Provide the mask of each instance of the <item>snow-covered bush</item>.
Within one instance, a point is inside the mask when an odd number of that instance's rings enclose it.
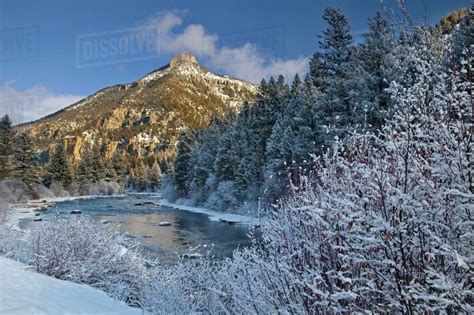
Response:
[[[163,197],[164,197],[171,202],[175,202],[179,197],[179,193],[176,190],[173,183],[173,177],[169,174],[165,174],[163,177],[161,182],[159,191],[160,191]]]
[[[147,303],[145,309],[154,314],[176,314],[205,313],[216,314],[224,310],[220,305],[220,292],[215,290],[216,284],[220,283],[220,264],[213,262],[208,258],[199,258],[197,259],[181,259],[176,266],[165,266],[159,265],[152,269],[148,290],[146,296]]]
[[[7,179],[0,182],[0,198],[7,202],[12,203],[24,202],[31,199],[36,195],[25,183],[20,180],[16,179]]]
[[[1,199],[0,200],[0,224],[1,224],[6,220],[10,207],[9,205],[5,200]]]
[[[49,191],[51,192],[53,196],[51,197],[69,197],[70,195],[70,193],[66,190],[64,188],[61,183],[53,182],[49,187]],[[45,186],[42,187],[46,188]]]
[[[18,203],[25,202],[32,199],[47,198],[52,198],[58,196],[64,196],[62,195],[56,195],[56,192],[50,190],[43,185],[35,183],[30,184],[28,187],[25,183],[18,179],[8,179],[0,182],[0,198],[9,203]],[[64,195],[69,195],[66,191]]]
[[[209,197],[206,203],[207,207],[221,211],[224,209],[235,210],[239,205],[239,203],[235,191],[235,184],[231,181],[223,181],[218,184],[216,190]]]
[[[27,244],[25,238],[25,233],[16,229],[7,226],[0,223],[0,255],[22,261],[26,261],[28,254]]]
[[[109,182],[102,180],[97,183],[93,183],[87,184],[82,187],[77,183],[73,183],[71,187],[71,191],[73,195],[77,196],[84,195],[113,195],[120,194],[124,192],[122,185],[116,182]]]
[[[472,281],[474,274],[473,208],[474,194],[471,165],[472,153],[472,112],[469,82],[462,82],[460,74],[444,68],[443,41],[420,29],[417,34],[417,45],[404,47],[404,57],[397,66],[399,72],[387,91],[392,99],[394,109],[387,114],[390,118],[379,134],[353,135],[340,144],[337,140],[330,152],[315,160],[315,179],[300,180],[291,197],[269,211],[261,227],[261,238],[254,237],[255,246],[235,252],[233,258],[217,265],[201,262],[196,268],[181,264],[165,272],[165,281],[156,288],[155,296],[160,294],[159,305],[180,305],[176,310],[171,308],[164,311],[215,313],[284,313],[296,314],[373,312],[378,313],[472,313],[474,296]]]
[[[130,241],[126,236],[106,227],[99,223],[86,217],[68,219],[59,219],[39,225],[24,236],[18,245],[26,247],[27,256],[23,252],[21,256],[14,257],[33,266],[36,271],[61,279],[90,285],[106,292],[113,297],[126,301],[130,305],[140,306],[142,302],[142,296],[147,283],[147,270],[145,266],[145,261],[139,254],[137,250],[137,244]]]
[[[378,313],[442,313],[473,312],[474,245],[472,231],[474,226],[472,208],[474,197],[470,164],[472,140],[470,123],[472,115],[468,87],[458,81],[458,75],[441,69],[441,63],[437,55],[440,43],[427,42],[431,50],[412,48],[399,66],[401,74],[400,81],[394,81],[389,89],[395,108],[379,138],[372,135],[356,135],[344,145],[335,145],[331,153],[324,156],[317,163],[317,176],[315,180],[297,188],[295,195],[269,213],[262,227],[262,242],[254,247],[235,254],[233,260],[222,267],[225,272],[215,288],[221,290],[221,303],[227,311],[265,313],[352,313],[368,311]],[[422,33],[420,40],[431,40]],[[229,284],[223,291],[222,282]]]

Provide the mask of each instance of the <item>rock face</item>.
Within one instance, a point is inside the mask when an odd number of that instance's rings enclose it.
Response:
[[[30,133],[35,139],[35,146],[38,151],[49,151],[59,139],[63,141],[73,164],[76,165],[79,160],[85,144],[93,141],[101,144],[103,154],[107,160],[117,151],[127,160],[131,161],[153,155],[161,160],[174,158],[176,145],[180,134],[185,131],[196,130],[207,126],[213,113],[224,116],[231,111],[239,111],[245,101],[252,102],[259,91],[257,86],[244,81],[215,74],[199,64],[192,54],[184,52],[176,55],[169,64],[144,76],[135,82],[107,87],[60,111],[31,123],[18,126],[18,131]]]
[[[196,60],[195,56],[187,52],[183,52],[176,54],[174,58],[170,61],[170,67],[175,67],[181,64],[197,64],[197,60]]]

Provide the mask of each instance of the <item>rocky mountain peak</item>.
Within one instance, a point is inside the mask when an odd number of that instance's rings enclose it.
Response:
[[[187,64],[185,65],[194,64],[198,64],[198,63],[194,55],[188,52],[180,52],[175,55],[170,62],[170,65],[172,68],[177,66],[180,65]]]
[[[134,82],[116,85],[102,89],[80,101],[58,112],[34,122],[20,126],[21,132],[27,132],[35,138],[35,150],[46,156],[48,152],[58,140],[63,140],[73,165],[78,165],[85,143],[100,143],[102,152],[107,160],[117,152],[128,161],[153,157],[160,161],[172,161],[176,155],[176,145],[183,131],[192,131],[207,127],[208,123],[215,114],[223,117],[230,113],[239,111],[245,102],[251,103],[257,96],[258,86],[247,82],[214,73],[198,63],[195,57],[190,52],[182,52],[175,55],[169,64],[151,72]]]

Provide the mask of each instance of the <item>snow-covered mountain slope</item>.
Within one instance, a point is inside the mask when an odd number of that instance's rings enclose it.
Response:
[[[37,150],[48,150],[57,140],[62,139],[65,143],[74,163],[79,158],[82,147],[85,141],[92,139],[103,142],[107,158],[117,150],[123,151],[124,155],[136,157],[145,157],[151,155],[172,156],[178,136],[184,131],[206,127],[214,113],[224,116],[231,111],[239,111],[244,102],[254,100],[258,92],[258,86],[244,81],[215,74],[196,62],[195,57],[188,53],[179,53],[165,66],[146,75],[133,83],[123,84],[105,88],[58,112],[34,122],[19,126],[18,130],[30,133],[36,140]]]
[[[28,269],[30,267],[12,260],[0,257],[0,314],[29,314],[33,315],[48,314],[115,314],[119,315],[134,314],[142,314],[141,310],[129,307],[123,302],[112,299],[103,292],[88,286],[60,280],[40,274]]]

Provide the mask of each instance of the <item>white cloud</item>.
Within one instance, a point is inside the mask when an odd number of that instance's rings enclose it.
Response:
[[[206,64],[220,69],[233,76],[256,83],[258,83],[261,79],[282,74],[290,81],[297,72],[301,75],[307,71],[308,57],[300,57],[293,59],[284,60],[280,59],[274,59],[262,53],[256,43],[248,42],[237,47],[219,46],[219,36],[216,34],[211,34],[206,31],[203,25],[199,24],[192,24],[188,25],[180,32],[174,31],[180,26],[182,26],[184,12],[180,11],[167,12],[158,13],[147,21],[141,26],[145,28],[155,28],[158,34],[156,42],[156,51],[159,53],[176,53],[182,51],[188,51],[203,59]]]
[[[24,90],[19,90],[14,87],[14,82],[10,81],[0,86],[0,116],[7,114],[9,115],[15,124],[17,124],[32,121],[53,113],[83,98],[83,96],[76,95],[62,94],[54,93],[43,86],[37,85]]]

